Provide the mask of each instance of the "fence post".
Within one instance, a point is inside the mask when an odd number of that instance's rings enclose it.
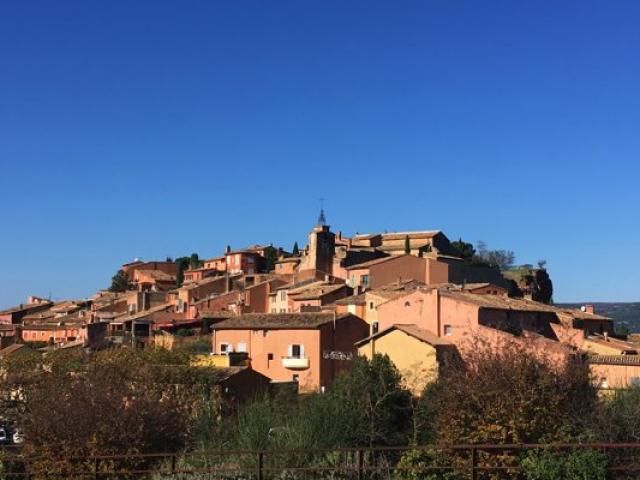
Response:
[[[99,459],[100,458],[96,457],[94,459],[94,480],[98,480],[99,464]]]
[[[356,453],[357,453],[357,479],[359,480],[363,480],[364,478],[364,456],[363,451],[362,449],[358,449]]]
[[[175,473],[177,460],[176,459],[176,454],[173,454],[171,457],[171,473],[173,474]]]
[[[477,469],[476,471],[477,463],[477,451],[475,447],[471,447],[471,479],[473,480],[477,480]]]
[[[264,455],[262,450],[258,452],[258,469],[257,467],[258,480],[263,480],[264,478],[263,473],[263,469]]]

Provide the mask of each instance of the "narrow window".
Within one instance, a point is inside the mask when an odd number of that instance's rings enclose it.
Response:
[[[450,325],[444,325],[444,335],[447,336],[451,336],[452,334],[452,326]]]

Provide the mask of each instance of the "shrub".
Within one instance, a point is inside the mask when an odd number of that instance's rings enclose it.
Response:
[[[67,471],[86,468],[64,459],[100,455],[178,451],[188,444],[197,415],[212,399],[206,372],[179,365],[184,357],[153,349],[143,353],[120,349],[103,351],[86,358],[73,355],[60,355],[47,360],[54,360],[50,372],[43,371],[27,387],[27,400],[23,420],[26,441],[25,452],[38,458],[33,467],[35,471]]]
[[[431,400],[427,406],[435,415],[435,426],[438,441],[448,444],[471,443],[537,443],[581,435],[594,423],[598,410],[596,390],[591,381],[588,365],[580,360],[571,358],[559,365],[535,353],[524,350],[516,344],[506,344],[501,348],[479,348],[471,353],[465,366],[444,370],[436,388],[430,394]]]
[[[605,480],[608,460],[606,455],[598,450],[577,448],[572,450],[568,453],[555,450],[548,448],[541,450],[531,450],[524,457],[521,462],[522,467],[527,480],[555,480],[559,479],[572,480]]]
[[[397,464],[395,470],[394,479],[403,480],[447,480],[456,478],[456,473],[448,470],[434,468],[445,466],[447,462],[446,457],[443,462],[439,460],[443,455],[432,449],[413,449],[405,452]]]

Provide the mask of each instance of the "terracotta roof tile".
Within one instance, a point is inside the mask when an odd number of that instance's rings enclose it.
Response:
[[[377,333],[355,343],[356,346],[360,346],[369,342],[370,340],[378,338],[387,334],[394,330],[399,330],[423,342],[436,347],[455,347],[454,344],[446,339],[440,337],[427,330],[418,327],[414,324],[395,324]]]
[[[246,314],[216,323],[211,327],[215,330],[223,330],[227,329],[240,330],[250,329],[254,330],[271,329],[314,329],[322,325],[333,321],[336,316],[332,313],[300,312],[302,313],[284,313],[262,314],[258,313]]]

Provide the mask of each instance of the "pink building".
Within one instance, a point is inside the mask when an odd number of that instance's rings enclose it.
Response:
[[[346,267],[347,281],[352,288],[360,287],[365,288],[377,288],[390,283],[405,280],[413,280],[428,284],[441,284],[453,281],[452,278],[460,276],[450,264],[430,256],[421,257],[405,254],[375,259]]]
[[[610,319],[578,311],[562,309],[540,303],[497,295],[479,295],[445,287],[421,289],[377,305],[378,329],[383,330],[397,323],[412,324],[431,332],[440,337],[445,337],[455,344],[463,354],[477,347],[479,343],[497,345],[502,341],[520,341],[524,347],[535,346],[550,354],[566,354],[581,348],[585,338],[601,328],[605,331],[613,327]]]
[[[286,314],[248,314],[222,321],[213,325],[213,353],[220,355],[225,355],[231,352],[246,352],[250,360],[251,368],[275,381],[297,381],[301,392],[319,391],[329,387],[336,375],[348,368],[356,352],[354,343],[368,335],[368,327],[362,319],[352,315],[336,316],[332,313],[290,313]]]
[[[229,252],[225,255],[226,261],[226,271],[232,274],[237,273],[253,274],[258,273],[262,270],[263,257],[258,253],[254,251],[244,250]]]

